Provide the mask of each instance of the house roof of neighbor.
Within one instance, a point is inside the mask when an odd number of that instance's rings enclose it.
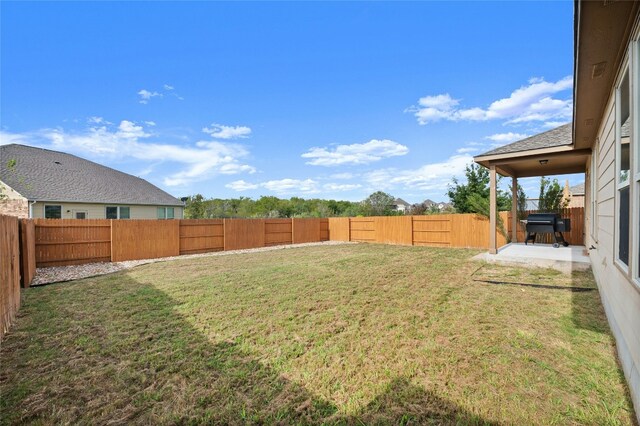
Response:
[[[568,123],[559,127],[550,130],[494,149],[479,155],[475,157],[479,157],[513,153],[532,150],[550,148],[568,145],[572,145],[572,123]]]
[[[182,206],[181,201],[145,180],[66,153],[16,144],[0,145],[0,180],[29,200],[43,201],[120,204]]]
[[[404,200],[400,198],[396,198],[394,201],[394,205],[400,205],[409,206],[411,205]]]
[[[570,193],[574,195],[584,195],[585,193],[585,182],[578,184],[569,188]]]

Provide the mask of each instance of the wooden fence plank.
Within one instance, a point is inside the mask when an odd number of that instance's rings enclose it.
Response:
[[[350,237],[351,241],[364,242],[373,242],[376,240],[375,229],[375,222],[373,217],[358,217],[354,218],[350,218]]]
[[[411,216],[382,216],[374,218],[375,237],[375,241],[379,243],[407,245],[412,245],[413,241],[413,220]]]
[[[312,219],[306,219],[294,218],[292,221],[292,227],[293,243],[295,244],[313,242],[320,242],[320,219],[310,218]]]
[[[35,244],[35,225],[32,219],[22,219],[19,221],[20,233],[20,256],[21,278],[21,286],[28,289],[35,275],[36,271]]]
[[[131,260],[146,259],[176,256],[180,255],[180,220],[111,220],[111,262]]]
[[[265,246],[265,219],[224,219],[224,236],[225,234],[224,251],[262,247]]]
[[[329,241],[329,220],[326,218],[321,218],[320,221],[320,241]]]
[[[20,288],[20,263],[19,234],[20,236],[18,217],[4,216],[0,215],[0,341],[13,322],[16,314],[20,306],[21,297]]]
[[[265,220],[265,246],[282,245],[293,244],[292,225],[292,219],[288,219],[269,219]]]
[[[451,215],[432,215],[428,216],[412,216],[412,241],[413,245],[420,246],[447,247],[451,246]]]
[[[180,243],[180,255],[202,253],[220,251],[224,250],[224,224],[222,219],[190,219],[179,221]]]
[[[98,262],[109,262],[111,258],[111,236],[110,221],[105,219],[89,219],[85,220],[69,219],[33,219],[35,230],[35,255],[37,267],[59,266]]]
[[[350,218],[346,217],[335,217],[328,219],[328,229],[329,239],[332,241],[350,241]]]

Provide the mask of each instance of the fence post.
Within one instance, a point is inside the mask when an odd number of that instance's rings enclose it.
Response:
[[[110,223],[109,221],[110,227],[110,256],[111,262],[114,262],[114,236],[113,223],[113,219],[110,219]]]

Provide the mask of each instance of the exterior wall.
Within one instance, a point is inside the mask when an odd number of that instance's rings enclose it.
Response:
[[[571,208],[576,207],[584,207],[585,205],[585,195],[572,195],[569,200],[567,207]]]
[[[16,191],[0,180],[0,192],[4,194],[8,199],[25,199],[21,194]]]
[[[0,214],[12,216],[16,216],[20,218],[28,218],[28,203],[27,199],[7,185],[0,181],[0,193],[4,197],[0,201]]]
[[[19,199],[8,199],[0,200],[0,215],[16,216],[20,218],[28,218],[28,201],[24,198]]]
[[[589,170],[585,187],[587,195],[587,219],[586,223],[587,247],[596,246],[590,253],[592,267],[611,329],[615,337],[619,358],[631,391],[632,397],[637,413],[640,413],[640,287],[629,279],[625,273],[615,262],[615,240],[614,233],[616,228],[615,189],[615,112],[614,97],[612,96],[607,105],[598,134],[599,142],[593,148],[596,166],[596,170]],[[591,179],[595,179],[595,193],[591,195]],[[591,212],[591,201],[592,195],[596,203],[595,211]],[[595,226],[592,231],[592,219]]]
[[[71,219],[75,218],[74,211],[83,211],[87,212],[87,219],[106,219],[106,206],[114,206],[117,204],[96,204],[74,203],[61,203],[53,202],[49,203],[41,202],[37,202],[32,205],[33,218],[44,218],[44,205],[62,205],[62,219]],[[130,207],[130,219],[157,219],[157,206],[127,205],[119,205],[117,206]],[[174,211],[175,219],[179,219],[183,218],[183,207],[174,207]]]

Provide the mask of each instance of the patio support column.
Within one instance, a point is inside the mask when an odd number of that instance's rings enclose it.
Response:
[[[496,169],[495,165],[490,165],[490,223],[489,230],[490,234],[489,239],[489,254],[497,254],[497,240],[496,235],[497,213],[497,182]]]
[[[511,217],[512,215],[511,224],[512,229],[511,242],[517,242],[517,225],[518,221],[517,217],[518,209],[517,211],[518,204],[518,200],[517,196],[518,194],[517,181],[517,177],[513,176],[512,179],[512,200]]]

